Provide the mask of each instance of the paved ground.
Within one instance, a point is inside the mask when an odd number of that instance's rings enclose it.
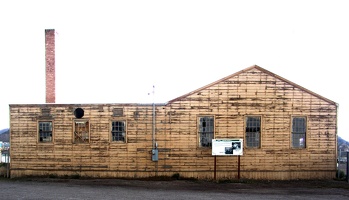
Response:
[[[61,179],[31,178],[18,180],[8,179],[0,179],[0,199],[10,200],[15,199],[91,199],[140,199],[144,200],[149,199],[201,199],[199,200],[213,199],[217,200],[224,199],[317,199],[337,199],[335,200],[349,199],[349,183],[342,181],[274,181],[270,182],[266,181],[247,181],[236,183],[228,182],[220,183],[201,181],[177,180],[166,181],[160,180],[133,180],[111,179]]]

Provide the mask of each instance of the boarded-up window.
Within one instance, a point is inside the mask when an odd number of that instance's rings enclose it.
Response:
[[[246,145],[248,147],[255,148],[259,148],[260,146],[260,138],[261,122],[261,118],[257,116],[249,116],[247,117],[246,118],[246,125],[245,129]]]
[[[126,140],[126,125],[125,121],[112,121],[111,126],[111,140],[114,141],[120,141],[125,142]]]
[[[306,117],[293,117],[292,122],[292,147],[295,148],[305,148],[306,146]]]
[[[44,121],[46,122],[41,121],[43,122],[38,122],[39,131],[38,135],[39,133],[39,142],[52,142],[52,138],[53,134],[51,133],[53,133],[52,122],[50,121]]]
[[[198,131],[199,136],[199,143],[200,147],[212,147],[212,140],[214,137],[214,117],[210,116],[202,116],[204,117],[199,117],[198,122],[199,120],[199,128],[198,126],[199,132]]]
[[[90,130],[89,121],[87,120],[74,120],[74,143],[88,143],[89,141],[89,128]]]

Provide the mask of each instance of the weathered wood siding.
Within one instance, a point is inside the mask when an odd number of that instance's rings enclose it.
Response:
[[[156,106],[156,132],[155,137],[159,150],[159,162],[151,162],[152,136],[152,106],[133,104],[95,104],[67,105],[56,104],[34,105],[10,105],[11,131],[11,177],[31,175],[57,175],[61,176],[78,174],[82,176],[99,177],[141,177],[180,174],[181,176],[212,179],[214,175],[214,159],[210,148],[199,147],[197,116],[214,116],[215,124],[214,138],[245,138],[245,116],[261,116],[261,148],[244,148],[244,154],[240,159],[240,178],[267,179],[298,179],[331,178],[335,177],[336,167],[336,136],[337,104],[257,67],[243,71],[176,99],[165,105]],[[73,131],[74,109],[79,107],[85,110],[84,119],[90,119],[90,142],[86,144],[73,144]],[[291,116],[305,116],[307,120],[306,149],[294,149],[291,145]],[[238,160],[236,156],[217,157],[217,179],[237,179]],[[127,120],[127,143],[110,141],[110,124],[112,119]],[[38,120],[53,120],[53,143],[38,143]],[[123,108],[123,116],[113,117],[113,108]],[[43,115],[42,108],[50,108],[50,114]]]
[[[260,116],[262,125],[261,136],[261,148],[244,148],[244,154],[241,158],[241,177],[259,179],[300,179],[323,178],[334,178],[336,169],[336,131],[337,109],[336,104],[309,93],[294,85],[273,76],[258,69],[253,69],[241,73],[237,75],[177,99],[169,105],[172,111],[171,134],[182,135],[181,150],[185,156],[177,155],[185,163],[175,167],[185,171],[209,171],[205,177],[212,177],[213,161],[211,154],[211,149],[198,149],[197,126],[197,116],[204,115],[215,115],[215,138],[245,138],[245,116]],[[307,120],[306,149],[295,149],[291,147],[291,116],[306,116]],[[237,177],[237,157],[228,157],[217,157],[217,177],[224,178]],[[188,138],[189,144],[182,140]]]
[[[11,172],[13,177],[24,175],[40,175],[51,174],[64,175],[79,174],[83,176],[111,177],[124,176],[137,176],[137,172],[140,172],[140,176],[148,176],[147,172],[151,173],[155,171],[155,166],[151,159],[150,151],[152,146],[152,106],[131,106],[118,104],[112,105],[65,105],[51,104],[49,105],[14,105],[10,107],[11,119]],[[88,119],[90,124],[90,143],[73,143],[73,121],[76,117],[73,115],[74,109],[81,107],[85,111],[83,119]],[[110,124],[112,119],[123,120],[127,120],[127,143],[115,142],[110,142]],[[38,121],[44,121],[53,120],[53,143],[42,143],[38,142]],[[123,108],[123,116],[113,117],[113,108]],[[50,116],[42,116],[41,108],[50,108]],[[135,116],[136,110],[139,114],[139,117]]]

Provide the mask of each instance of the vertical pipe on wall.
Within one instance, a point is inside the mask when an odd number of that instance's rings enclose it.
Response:
[[[154,96],[155,92],[154,89],[155,91],[155,86],[153,86],[153,92],[152,90],[153,96],[152,111],[152,148],[154,149],[156,148],[155,137],[155,105]]]
[[[152,113],[152,161],[158,162],[158,152],[156,138],[156,114],[155,107],[154,94],[154,90],[155,86],[153,86],[153,96]],[[157,177],[157,162],[155,165],[155,169],[156,175]]]

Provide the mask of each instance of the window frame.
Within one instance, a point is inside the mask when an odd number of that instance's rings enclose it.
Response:
[[[127,143],[127,120],[125,119],[111,119],[110,122],[109,135],[109,141],[112,143]],[[124,124],[124,140],[113,140],[113,122],[123,122]]]
[[[308,124],[308,120],[307,116],[300,115],[298,116],[291,116],[290,129],[290,147],[293,149],[306,149],[307,147],[307,140]],[[294,133],[293,125],[294,127],[294,119],[296,118],[303,118],[305,123],[304,131],[306,132],[302,133],[298,133],[300,132]],[[299,135],[304,134],[304,139],[303,143],[304,143],[302,147],[302,144],[301,146],[299,141],[299,145],[300,146],[295,146],[294,143],[294,137],[296,134]],[[299,140],[302,137],[298,137]]]
[[[90,141],[91,133],[90,135],[91,130],[90,125],[91,127],[90,122],[90,120],[88,119],[73,119],[73,137],[72,137],[74,145],[75,144],[89,144],[90,142]],[[88,138],[86,142],[84,139],[80,140],[76,140],[76,137],[75,136],[77,135],[76,130],[76,126],[77,122],[80,123],[84,122],[87,123],[88,123]]]
[[[262,116],[258,115],[246,115],[244,118],[244,127],[245,143],[245,147],[251,149],[258,149],[262,148]],[[254,132],[247,132],[246,128],[247,129],[248,128],[247,126],[248,118],[259,118],[259,131]],[[251,145],[249,145],[249,139],[247,139],[248,135],[248,133],[256,133],[258,132],[258,144],[257,146]]]
[[[197,116],[197,127],[198,143],[198,147],[203,148],[212,148],[212,138],[213,139],[215,139],[215,125],[216,127],[215,122],[216,124],[215,116],[213,115],[201,115]],[[201,142],[202,142],[201,139],[202,137],[201,134],[204,133],[200,131],[200,124],[201,126],[200,122],[201,118],[212,118],[213,120],[212,127],[212,131],[204,131],[207,133],[212,133],[211,140],[211,141],[208,141],[208,144],[211,144],[211,145],[205,146],[203,146]]]
[[[37,142],[41,144],[50,144],[54,142],[54,122],[51,120],[41,120],[37,121]],[[40,123],[51,123],[51,140],[49,141],[40,141],[41,138],[40,133]]]

